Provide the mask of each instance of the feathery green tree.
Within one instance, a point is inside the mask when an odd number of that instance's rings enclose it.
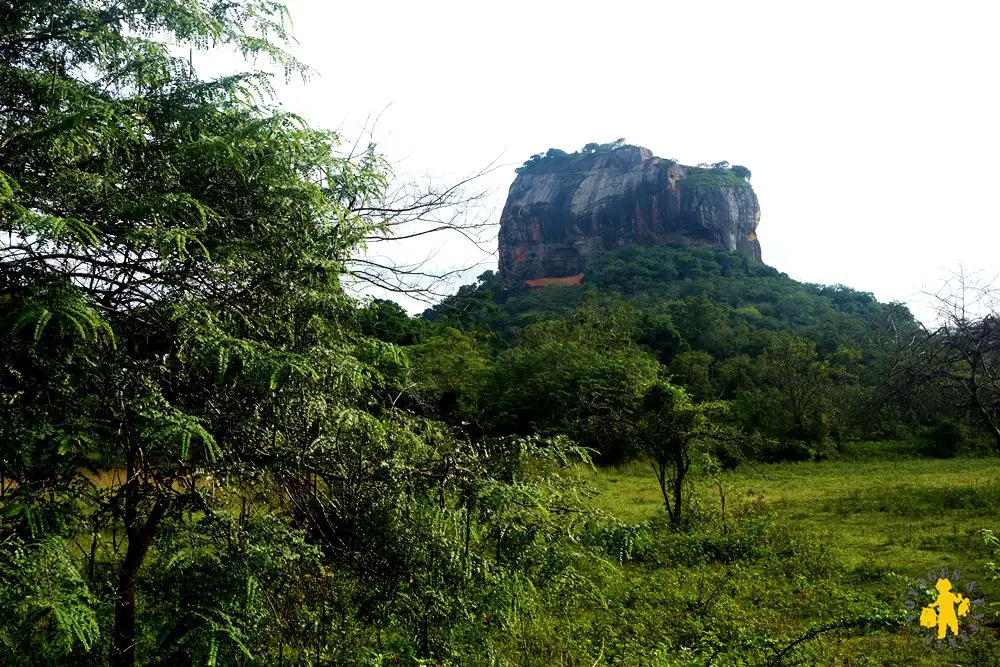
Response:
[[[364,403],[381,352],[341,333],[337,315],[348,306],[338,284],[347,259],[379,221],[353,213],[348,204],[377,197],[387,180],[384,164],[373,151],[349,160],[336,155],[337,136],[310,128],[299,118],[267,106],[267,77],[250,73],[206,82],[162,40],[169,37],[190,48],[225,46],[273,60],[290,71],[300,66],[281,50],[287,19],[284,7],[275,2],[67,1],[20,2],[0,9],[0,228],[6,237],[0,261],[0,318],[11,338],[0,358],[4,412],[5,531],[29,542],[44,535],[72,536],[88,525],[91,567],[104,532],[120,527],[125,539],[115,576],[111,665],[134,665],[137,642],[137,577],[165,521],[213,511],[209,497],[218,481],[248,480],[287,461],[291,421],[318,436],[320,405]],[[95,484],[89,471],[121,471],[110,484]]]

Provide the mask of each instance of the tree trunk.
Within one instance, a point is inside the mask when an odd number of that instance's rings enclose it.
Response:
[[[89,558],[88,569],[88,579],[90,582],[94,582],[95,576],[95,565],[99,542],[100,533],[98,532],[97,523],[95,520],[92,535],[92,541]]]
[[[127,541],[126,553],[120,567],[116,591],[114,631],[109,663],[111,667],[133,667],[135,663],[136,617],[136,592],[138,573],[151,546],[158,526],[167,509],[168,502],[161,499],[157,500],[144,523],[140,522],[138,514],[140,497],[136,470],[139,459],[138,452],[134,451],[128,460],[125,499],[125,517]]]
[[[659,484],[665,508],[672,523],[676,523],[674,516],[673,508],[671,507],[670,496],[667,483],[666,468],[666,461],[658,460],[652,464]]]
[[[135,662],[136,614],[136,588],[138,573],[152,543],[158,525],[166,510],[166,504],[158,500],[146,522],[134,533],[129,531],[126,555],[120,567],[116,594],[115,621],[114,637],[110,662],[111,667],[133,667]]]
[[[682,455],[679,451],[675,457],[675,484],[673,489],[674,501],[674,513],[672,518],[674,525],[680,525],[683,496],[683,483],[686,471]]]

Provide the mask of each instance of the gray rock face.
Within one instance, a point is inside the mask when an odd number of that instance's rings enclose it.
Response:
[[[755,233],[760,216],[758,201],[750,185],[730,173],[713,172],[681,165],[654,156],[648,149],[632,146],[597,155],[577,156],[570,160],[549,160],[519,173],[511,186],[501,218],[499,238],[499,270],[505,286],[512,289],[549,284],[573,284],[607,252],[621,246],[637,243],[711,247],[748,253],[760,261],[762,252]]]

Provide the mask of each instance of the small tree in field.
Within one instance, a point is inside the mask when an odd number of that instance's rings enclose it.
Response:
[[[702,445],[708,442],[732,439],[733,435],[713,421],[726,410],[726,404],[721,402],[695,403],[682,388],[661,380],[652,384],[642,395],[631,427],[643,453],[647,455],[656,474],[665,507],[672,524],[678,525],[682,522],[685,497],[684,484],[690,471],[693,458]]]

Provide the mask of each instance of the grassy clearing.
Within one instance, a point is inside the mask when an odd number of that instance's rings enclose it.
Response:
[[[762,502],[773,511],[780,523],[818,540],[849,566],[877,562],[916,573],[936,563],[955,563],[988,555],[978,531],[984,528],[997,528],[1000,505],[1000,459],[916,459],[901,461],[836,461],[780,464],[748,467],[721,476],[728,506],[735,507],[748,502]],[[659,490],[649,467],[635,462],[626,466],[601,469],[593,482],[600,492],[594,502],[603,510],[627,521],[642,521],[663,512]],[[699,507],[720,506],[719,492],[713,481],[701,480],[696,488]]]
[[[862,613],[867,606],[902,611],[910,581],[942,563],[967,572],[963,580],[979,580],[981,593],[990,601],[1000,601],[1000,586],[987,580],[984,565],[992,556],[978,531],[1000,527],[1000,460],[988,458],[832,461],[746,467],[696,484],[694,507],[702,523],[687,534],[658,533],[630,564],[633,575],[650,582],[670,580],[673,587],[694,589],[712,579],[730,578],[732,584],[716,602],[716,623],[729,618],[746,629],[747,642],[761,644],[760,636],[775,637],[778,645],[846,612]],[[963,651],[938,654],[924,647],[918,637],[899,627],[862,634],[831,632],[796,649],[793,664],[1000,664],[995,631],[968,644]],[[625,466],[603,468],[593,475],[594,506],[628,523],[662,521],[663,509],[658,487],[649,467],[636,462]],[[729,534],[722,536],[719,481],[725,493]]]

